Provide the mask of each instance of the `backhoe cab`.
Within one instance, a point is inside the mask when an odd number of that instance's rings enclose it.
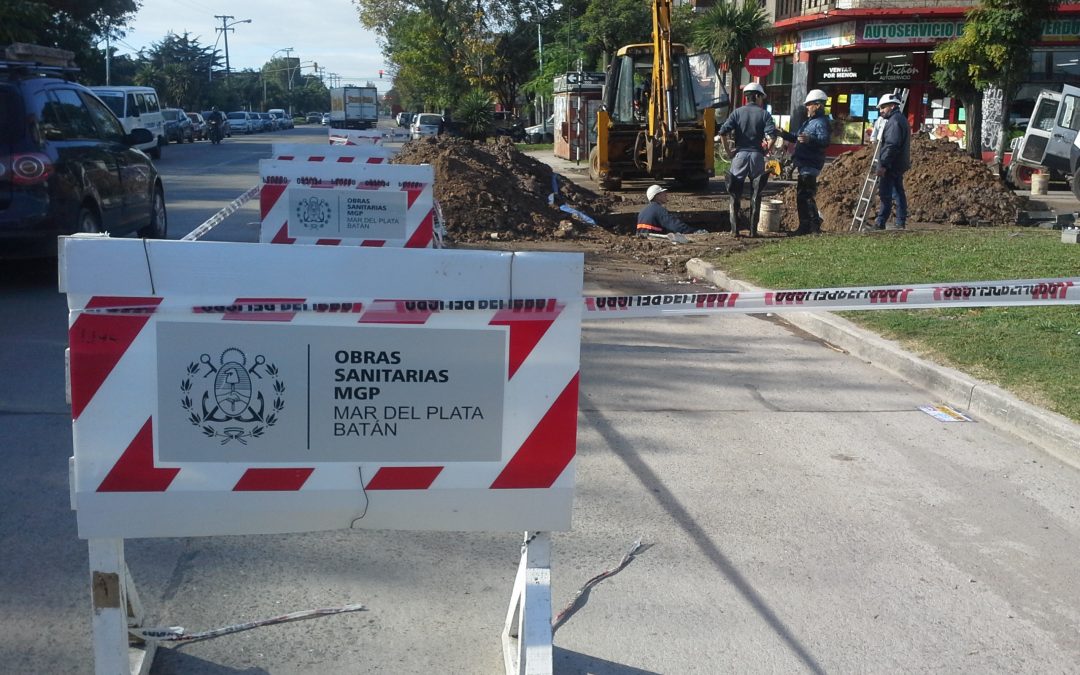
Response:
[[[622,178],[673,178],[691,187],[703,187],[714,173],[713,139],[715,124],[712,109],[699,110],[695,96],[695,81],[686,47],[670,41],[670,0],[653,0],[653,44],[628,45],[618,50],[607,74],[603,104],[597,115],[597,143],[590,153],[590,175],[603,189],[620,190]]]

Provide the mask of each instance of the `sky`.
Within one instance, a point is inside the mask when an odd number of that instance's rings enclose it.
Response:
[[[163,39],[169,31],[181,36],[186,31],[203,46],[213,47],[217,40],[224,66],[224,40],[215,30],[223,25],[214,15],[231,15],[230,23],[250,18],[252,23],[239,23],[228,34],[230,67],[235,70],[260,68],[278,50],[292,47],[291,57],[300,59],[303,73],[312,74],[312,62],[332,73],[340,74],[343,84],[363,84],[370,80],[384,93],[392,84],[387,75],[380,81],[378,71],[386,68],[375,35],[362,27],[351,0],[157,0],[143,0],[143,5],[127,29],[127,35],[115,44],[120,54],[132,54]],[[282,51],[275,56],[284,57],[287,53]]]

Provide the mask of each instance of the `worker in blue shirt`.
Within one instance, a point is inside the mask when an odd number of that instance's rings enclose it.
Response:
[[[810,90],[804,101],[807,115],[795,134],[781,130],[780,134],[785,140],[796,144],[793,153],[792,160],[798,172],[796,188],[796,200],[799,222],[796,235],[819,233],[822,220],[816,205],[817,179],[825,163],[825,152],[830,141],[831,133],[829,119],[823,110],[829,97],[821,89]]]
[[[743,87],[744,105],[734,110],[717,132],[732,158],[729,171],[728,190],[731,199],[729,207],[732,235],[737,237],[740,211],[740,203],[746,178],[750,178],[752,183],[752,203],[749,227],[750,237],[755,236],[762,195],[768,176],[765,170],[765,149],[777,133],[771,114],[763,107],[766,96],[763,86],[755,82]]]

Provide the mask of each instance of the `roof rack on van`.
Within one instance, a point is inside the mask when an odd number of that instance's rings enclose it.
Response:
[[[80,70],[74,61],[74,53],[66,50],[24,43],[13,43],[4,48],[0,64],[0,68],[30,72],[37,74],[57,74],[76,73]]]

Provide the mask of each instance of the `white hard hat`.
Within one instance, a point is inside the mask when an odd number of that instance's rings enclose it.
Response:
[[[756,93],[764,95],[765,91],[761,84],[756,82],[752,82],[748,84],[742,89],[744,94]]]
[[[900,100],[893,94],[889,93],[882,96],[878,103],[878,109],[887,105],[900,105]]]
[[[804,100],[804,105],[817,102],[824,103],[828,101],[828,95],[823,90],[817,89],[809,91]]]
[[[646,192],[647,199],[651,201],[659,194],[668,191],[661,186],[653,184],[649,187]]]

